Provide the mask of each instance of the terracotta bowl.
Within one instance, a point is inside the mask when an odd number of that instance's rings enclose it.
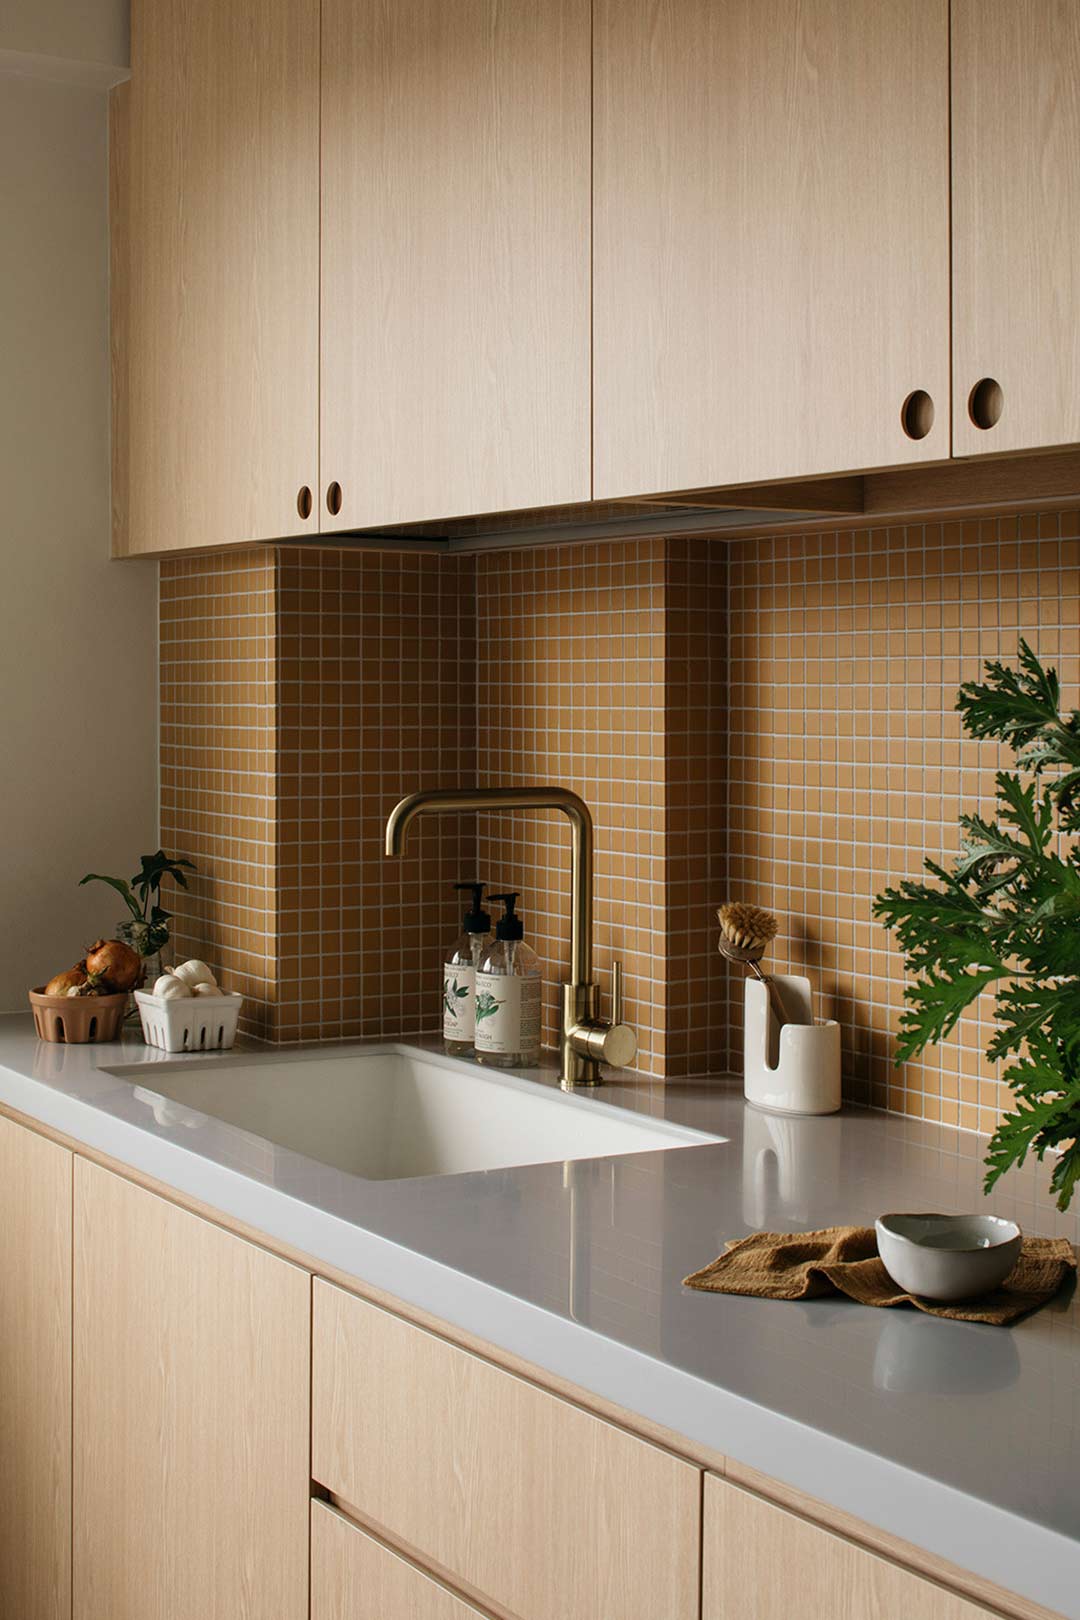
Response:
[[[129,999],[128,992],[92,997],[73,997],[45,994],[43,987],[28,992],[38,1036],[45,1041],[70,1044],[118,1040]]]

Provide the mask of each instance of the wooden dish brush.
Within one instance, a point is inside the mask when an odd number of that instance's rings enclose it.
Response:
[[[775,915],[759,907],[739,902],[727,902],[718,909],[717,914],[721,929],[718,949],[726,959],[743,964],[766,986],[777,1025],[781,1026],[788,1020],[777,986],[771,977],[762,971],[760,962],[768,946],[778,933],[779,923]]]

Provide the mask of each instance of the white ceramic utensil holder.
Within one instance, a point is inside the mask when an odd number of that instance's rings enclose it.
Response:
[[[778,1026],[768,986],[752,977],[745,984],[744,1089],[747,1100],[761,1107],[779,1112],[812,1115],[832,1113],[841,1107],[841,1037],[837,1021],[814,1019],[811,983],[805,976],[773,975],[772,980],[785,1010],[786,1021]]]
[[[212,996],[159,998],[148,992],[135,991],[135,1000],[139,1010],[145,1044],[173,1053],[231,1049],[235,1040],[243,996],[235,992]]]

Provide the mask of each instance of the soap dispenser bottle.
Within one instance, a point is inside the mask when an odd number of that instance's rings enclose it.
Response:
[[[463,930],[444,959],[443,982],[443,1034],[445,1051],[456,1055],[472,1054],[474,1047],[476,970],[491,941],[491,915],[483,909],[483,882],[462,882],[454,885],[455,889],[471,891],[472,903],[463,916]]]
[[[540,962],[534,951],[524,943],[522,921],[515,910],[518,893],[490,896],[504,903],[505,913],[496,925],[496,938],[483,957],[476,976],[475,1051],[479,1061],[502,1067],[530,1065],[539,1061],[542,979]]]

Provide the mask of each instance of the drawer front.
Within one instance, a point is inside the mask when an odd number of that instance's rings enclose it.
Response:
[[[701,1473],[687,1463],[376,1307],[317,1279],[314,1291],[313,1386],[313,1476],[367,1521],[467,1590],[527,1620],[595,1620],[600,1614],[626,1620],[697,1620]]]
[[[790,1620],[793,1615],[825,1620],[842,1616],[852,1620],[993,1620],[990,1611],[758,1496],[711,1475],[706,1475],[704,1496],[703,1583],[702,1620]]]
[[[320,1501],[311,1502],[311,1620],[484,1620],[482,1612],[461,1600],[451,1592]]]

